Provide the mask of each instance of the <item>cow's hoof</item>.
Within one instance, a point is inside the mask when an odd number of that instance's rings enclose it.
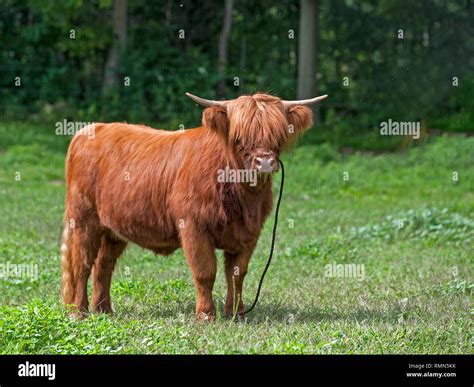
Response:
[[[231,312],[224,312],[224,317],[227,319],[235,320],[235,321],[240,323],[244,323],[248,320],[247,319],[245,315],[242,310],[242,312],[237,312],[239,313],[235,314]]]
[[[110,305],[106,305],[98,304],[97,306],[93,307],[94,312],[97,314],[113,314],[113,311],[111,306]]]
[[[75,310],[77,311],[70,311],[68,314],[69,318],[73,320],[85,320],[88,316],[88,312],[83,311],[79,311]]]
[[[216,317],[214,312],[210,312],[208,313],[204,312],[200,312],[196,314],[196,320],[198,321],[209,322],[214,321]]]

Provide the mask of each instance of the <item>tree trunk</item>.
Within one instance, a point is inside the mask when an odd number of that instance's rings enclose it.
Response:
[[[224,13],[224,22],[219,41],[218,58],[218,72],[220,76],[220,80],[217,89],[217,94],[219,98],[225,97],[226,93],[226,80],[225,73],[228,60],[228,43],[232,25],[233,0],[225,0]]]
[[[300,7],[300,21],[299,36],[298,59],[298,75],[297,98],[302,99],[314,97],[317,93],[316,76],[318,69],[318,46],[319,24],[319,0],[301,0]],[[314,122],[319,123],[319,111],[315,107],[314,114]]]
[[[127,0],[113,0],[113,35],[114,33],[113,41],[109,49],[105,68],[104,85],[103,83],[104,89],[106,89],[114,86],[119,87],[120,81],[118,72],[120,53],[125,48],[127,36]]]

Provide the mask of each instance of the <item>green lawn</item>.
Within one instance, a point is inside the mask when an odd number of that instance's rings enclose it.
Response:
[[[343,158],[327,146],[300,146],[285,156],[286,182],[274,259],[266,278],[259,303],[244,323],[218,318],[213,324],[197,323],[194,319],[195,290],[181,250],[168,257],[157,256],[131,245],[119,261],[112,284],[114,316],[94,315],[83,321],[70,320],[63,311],[60,300],[60,263],[59,240],[64,202],[63,164],[68,138],[54,136],[54,126],[46,128],[4,123],[0,128],[0,264],[38,264],[38,278],[0,277],[0,353],[415,353],[471,353],[472,315],[474,216],[474,138],[441,137],[403,153],[376,156],[357,154]],[[267,222],[247,276],[244,296],[248,305],[252,300],[269,251],[272,217]],[[327,264],[356,264],[365,271],[363,278],[325,276]],[[214,292],[216,304],[221,312],[225,293],[222,254],[219,253],[220,268]],[[280,176],[274,182],[277,191]],[[453,181],[455,171],[459,178]]]

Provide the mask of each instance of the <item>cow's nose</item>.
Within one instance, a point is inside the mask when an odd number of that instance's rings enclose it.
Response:
[[[258,172],[269,173],[274,172],[276,169],[276,162],[274,157],[256,157],[255,160],[255,164]]]

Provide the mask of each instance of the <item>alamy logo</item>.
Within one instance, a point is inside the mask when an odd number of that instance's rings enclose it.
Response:
[[[420,121],[410,122],[403,122],[393,121],[389,118],[388,121],[380,122],[380,135],[399,135],[412,136],[414,140],[420,138]]]
[[[25,364],[19,364],[18,369],[18,377],[46,377],[50,380],[55,380],[55,364],[38,364],[30,363],[26,360]]]
[[[73,136],[77,134],[87,135],[89,139],[93,139],[95,136],[95,123],[87,122],[71,121],[67,121],[65,118],[63,121],[59,121],[55,123],[55,134],[59,136]]]
[[[356,278],[360,281],[363,281],[365,278],[365,264],[340,264],[332,263],[325,266],[324,276],[330,278]]]
[[[38,278],[39,269],[38,264],[17,264],[9,262],[5,263],[0,263],[0,278],[29,278],[37,280]]]
[[[225,169],[219,169],[217,175],[217,181],[221,183],[229,182],[232,183],[250,183],[250,186],[255,187],[257,184],[257,170],[241,169],[232,169],[227,166]]]

